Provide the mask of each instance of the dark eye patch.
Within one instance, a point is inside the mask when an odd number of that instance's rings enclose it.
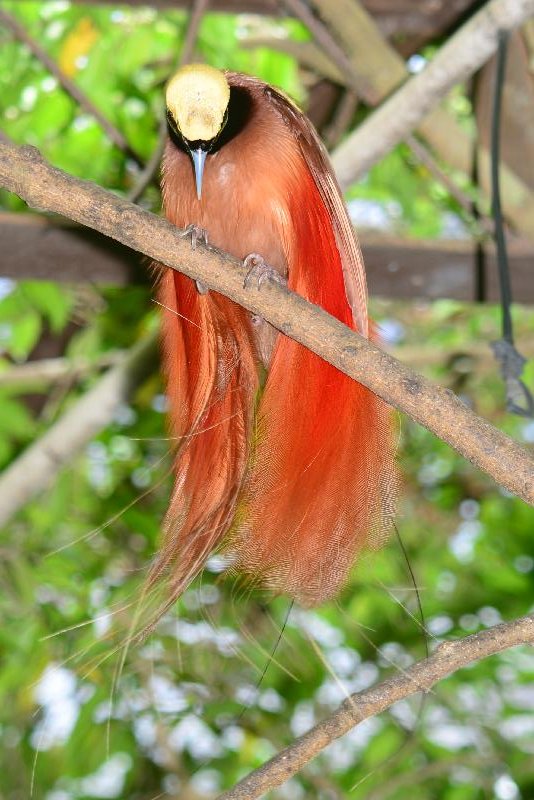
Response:
[[[225,116],[225,122],[217,139],[215,145],[214,150],[219,149],[240,134],[252,115],[253,105],[252,97],[246,88],[233,86],[230,90],[230,97],[229,102]]]

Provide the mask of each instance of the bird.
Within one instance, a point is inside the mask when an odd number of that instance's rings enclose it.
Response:
[[[213,553],[221,553],[229,573],[243,576],[252,586],[288,596],[304,607],[314,607],[336,596],[345,584],[352,566],[364,548],[376,548],[386,539],[395,511],[397,481],[393,411],[379,397],[232,300],[163,265],[158,271],[157,297],[162,309],[162,364],[167,389],[170,433],[178,444],[174,460],[175,481],[163,526],[161,547],[148,576],[151,586],[165,575],[169,606],[182,594]],[[166,84],[166,100],[169,134],[162,162],[162,200],[164,214],[171,223],[192,233],[192,247],[200,236],[261,272],[259,279],[274,277],[366,338],[378,339],[376,325],[368,318],[366,278],[361,251],[325,148],[312,124],[287,95],[258,78],[201,64],[190,64],[179,69]]]

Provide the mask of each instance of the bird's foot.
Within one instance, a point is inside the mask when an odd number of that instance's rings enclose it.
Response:
[[[268,280],[274,281],[283,286],[287,286],[287,280],[279,271],[267,264],[261,255],[255,253],[251,253],[243,260],[243,264],[247,271],[243,284],[245,289],[255,283],[258,289]]]
[[[184,238],[189,236],[191,239],[191,248],[195,250],[198,242],[208,246],[208,235],[207,231],[196,224],[192,223],[185,228],[182,234]],[[195,283],[199,294],[205,294],[209,292],[208,287],[200,281],[196,280]]]

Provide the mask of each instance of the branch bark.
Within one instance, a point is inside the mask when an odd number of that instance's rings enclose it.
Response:
[[[420,691],[428,691],[434,684],[467,665],[514,646],[534,642],[534,614],[532,614],[461,639],[441,643],[430,657],[419,662],[377,685],[347,698],[336,711],[256,770],[252,772],[230,790],[220,795],[219,800],[252,800],[279,786],[295,774],[332,742],[365,720],[387,709],[395,703]]]
[[[163,219],[141,209],[91,183],[74,178],[46,163],[35,148],[0,144],[0,185],[19,195],[32,207],[56,212],[95,229],[164,264],[202,282],[208,287],[225,295],[271,323],[280,331],[299,342],[354,379],[364,384],[390,404],[405,412],[445,441],[507,489],[529,503],[534,504],[534,461],[519,444],[470,411],[451,391],[440,388],[412,371],[318,307],[273,282],[266,283],[261,289],[257,286],[244,287],[246,270],[242,263],[215,248],[200,246],[193,250],[182,232]]]

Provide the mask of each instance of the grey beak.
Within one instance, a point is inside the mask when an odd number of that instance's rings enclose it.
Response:
[[[194,167],[196,185],[197,197],[200,201],[202,188],[202,181],[205,162],[207,152],[201,148],[190,151]]]

